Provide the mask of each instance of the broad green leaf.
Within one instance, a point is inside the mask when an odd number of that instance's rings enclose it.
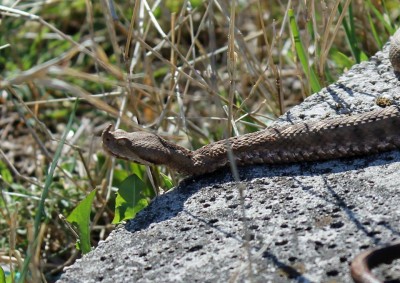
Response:
[[[130,167],[129,167],[132,173],[133,174],[137,175],[142,181],[143,179],[143,177],[146,172],[145,166],[132,162],[131,164],[130,162]]]
[[[128,170],[121,169],[117,169],[117,167],[114,171],[113,180],[113,184],[117,185],[123,182],[129,175],[127,171]]]
[[[90,232],[89,228],[91,208],[95,194],[97,190],[95,189],[84,199],[83,199],[67,218],[67,221],[74,225],[78,228],[79,240],[78,246],[83,253],[87,253],[91,250],[90,239]]]
[[[113,185],[118,187],[122,182],[132,174],[136,175],[142,179],[143,176],[145,172],[144,167],[145,166],[141,165],[132,162],[127,166],[126,167],[127,163],[128,162],[119,160],[118,163],[122,165],[122,169],[115,168],[113,178]]]
[[[142,193],[146,188],[145,184],[140,178],[135,175],[131,175],[122,182],[118,187],[119,189],[117,193],[115,208],[115,215],[112,223],[116,224],[124,220],[130,219],[135,217],[136,213],[140,211],[148,205],[148,200]]]

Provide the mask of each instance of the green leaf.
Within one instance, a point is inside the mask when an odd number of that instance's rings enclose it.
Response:
[[[158,78],[163,77],[170,71],[170,67],[166,66],[164,67],[160,67],[155,70],[154,70],[153,74],[154,78]]]
[[[6,282],[5,273],[1,266],[0,267],[0,283],[4,283]]]
[[[117,168],[114,170],[113,181],[113,185],[117,187],[127,178],[132,174],[136,175],[142,179],[143,175],[145,174],[145,170],[143,165],[141,165],[134,163],[129,163],[129,164],[125,161],[121,160],[117,160],[118,164],[120,164],[122,168],[122,169]]]
[[[170,11],[172,13],[178,13],[182,7],[183,3],[183,1],[181,0],[166,0],[165,2],[166,6]]]
[[[44,118],[49,119],[53,119],[55,120],[62,119],[67,116],[68,116],[68,109],[64,108],[62,109],[55,109],[50,111],[46,111],[44,115]]]
[[[13,180],[11,172],[10,172],[5,164],[1,161],[0,162],[0,174],[5,182],[9,183],[9,184],[13,183]]]
[[[113,181],[113,185],[118,187],[118,184],[122,183],[129,175],[127,171],[125,170],[120,169],[116,169],[114,170]]]
[[[368,55],[363,52],[361,52],[360,55],[360,60],[363,61],[368,61],[369,59]]]
[[[131,173],[136,175],[142,180],[143,180],[143,176],[146,174],[146,170],[144,165],[142,165],[135,163],[131,162],[129,168],[131,171]]]
[[[340,69],[348,68],[346,69],[348,69],[352,67],[353,66],[355,62],[345,54],[344,54],[341,52],[332,48],[330,53],[332,59]]]
[[[78,245],[80,249],[84,254],[89,252],[91,250],[90,237],[90,232],[89,228],[91,208],[95,194],[97,190],[95,189],[84,199],[83,199],[67,218],[68,222],[76,226],[78,230],[79,239],[79,243]]]
[[[117,193],[115,209],[115,215],[112,223],[116,224],[124,220],[134,218],[136,214],[148,205],[148,201],[146,197],[144,197],[142,192],[146,189],[146,185],[139,177],[135,175],[131,175],[124,180],[118,187],[119,189]]]
[[[172,188],[174,185],[171,179],[166,175],[160,172],[160,175],[162,179],[164,185],[168,190]]]

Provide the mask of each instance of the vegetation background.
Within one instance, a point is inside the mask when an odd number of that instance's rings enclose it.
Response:
[[[311,94],[330,84],[353,65],[367,59],[383,46],[394,31],[400,12],[397,1],[359,0],[314,1],[168,0],[93,1],[87,0],[61,1],[19,1],[3,0],[0,6],[0,214],[0,281],[55,281],[63,268],[106,237],[118,222],[132,217],[157,195],[172,187],[183,177],[164,168],[151,168],[110,159],[101,149],[100,134],[109,123],[129,131],[145,130],[155,132],[192,150],[216,140],[265,128],[276,117]]]

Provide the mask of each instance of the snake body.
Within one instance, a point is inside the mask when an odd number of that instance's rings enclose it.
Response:
[[[238,165],[259,164],[276,164],[309,161],[316,161],[355,156],[368,154],[400,148],[400,110],[398,106],[393,105],[388,107],[361,114],[314,122],[307,122],[281,127],[270,127],[264,130],[211,143],[196,150],[192,151],[167,141],[156,134],[141,132],[128,133],[122,130],[111,131],[111,125],[103,133],[103,146],[111,155],[146,165],[165,165],[171,168],[189,175],[199,175],[214,171],[229,164],[228,149],[231,148],[235,161]]]
[[[351,262],[351,273],[353,278],[356,283],[379,283],[383,281],[381,281],[375,277],[371,271],[372,268],[377,266],[382,263],[388,263],[400,257],[400,240],[389,245],[377,248],[371,249],[357,255],[355,259]]]

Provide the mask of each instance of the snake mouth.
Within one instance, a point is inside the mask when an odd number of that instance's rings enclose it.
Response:
[[[153,164],[149,162],[142,159],[136,155],[135,156],[132,152],[128,157],[124,155],[122,155],[117,152],[112,151],[112,150],[105,145],[103,141],[103,148],[105,152],[111,156],[116,158],[125,160],[137,163],[141,165],[146,165],[148,166],[153,165]]]

